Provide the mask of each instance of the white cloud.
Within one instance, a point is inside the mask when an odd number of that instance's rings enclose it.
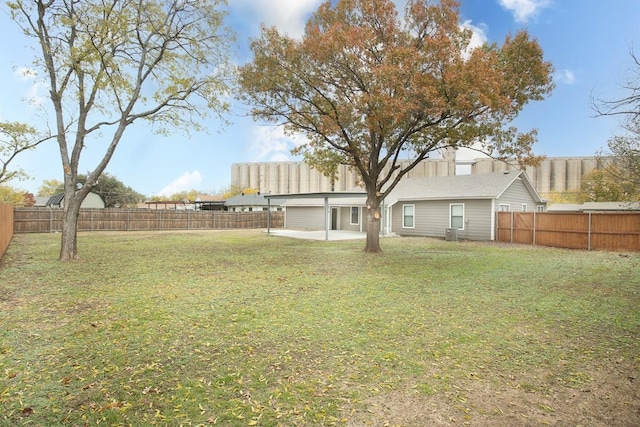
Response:
[[[259,162],[260,161],[286,161],[291,160],[291,150],[296,147],[305,143],[306,141],[304,137],[300,135],[286,135],[282,126],[266,126],[254,125],[252,132],[252,137],[248,149],[252,157],[251,161]]]
[[[195,188],[202,183],[202,176],[199,171],[195,170],[190,172],[188,171],[178,178],[170,183],[159,191],[158,194],[160,196],[170,196],[177,193],[184,191],[189,191]]]
[[[502,7],[512,12],[516,21],[519,22],[526,22],[531,18],[536,16],[540,11],[551,3],[551,0],[498,0]]]
[[[485,44],[489,41],[485,31],[484,27],[475,26],[471,24],[471,20],[467,20],[461,24],[461,28],[470,29],[472,32],[472,36],[469,44],[462,54],[465,60],[469,58],[472,50]]]
[[[324,0],[294,0],[284,1],[262,0],[231,0],[232,7],[242,10],[243,13],[249,13],[261,23],[271,26],[277,27],[281,32],[286,33],[291,37],[299,37],[303,35],[306,23],[309,17],[309,14],[315,11]]]
[[[26,67],[22,67],[20,68],[19,68],[14,71],[14,75],[18,76],[22,81],[27,81],[34,80],[37,76],[37,72],[33,69],[31,69]]]
[[[565,84],[570,85],[575,83],[576,81],[575,75],[572,71],[567,69],[563,69],[556,72],[554,78],[555,81],[561,84]]]
[[[29,104],[35,107],[41,107],[45,102],[45,98],[41,95],[42,89],[45,85],[43,81],[37,79],[37,72],[33,69],[25,67],[15,69],[14,74],[16,76],[22,81],[27,82],[32,82],[32,84],[26,92],[25,97]]]

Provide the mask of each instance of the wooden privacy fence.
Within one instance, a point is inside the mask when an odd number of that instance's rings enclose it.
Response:
[[[627,213],[565,212],[498,212],[496,223],[498,241],[566,248],[593,250],[635,251],[640,251],[640,212]]]
[[[13,206],[5,204],[0,204],[0,259],[3,256],[13,236],[13,227],[14,215]]]
[[[158,231],[162,230],[235,229],[276,228],[284,228],[284,212],[271,212],[269,225],[268,212],[238,212],[138,209],[81,209],[78,221],[78,231]],[[62,210],[45,208],[15,208],[14,213],[14,233],[31,233],[60,232],[62,227]]]

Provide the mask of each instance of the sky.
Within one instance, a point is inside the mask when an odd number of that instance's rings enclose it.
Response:
[[[474,43],[493,42],[501,45],[507,35],[524,28],[541,45],[545,59],[554,65],[556,88],[545,100],[528,104],[513,124],[523,131],[538,129],[538,142],[534,147],[534,153],[551,157],[592,156],[606,145],[609,138],[621,132],[619,118],[595,117],[589,100],[593,98],[617,99],[626,95],[621,86],[632,74],[631,49],[640,55],[640,0],[587,1],[583,0],[461,0],[460,23],[474,30]],[[106,171],[136,191],[147,196],[168,195],[193,189],[210,194],[219,193],[231,185],[231,167],[233,163],[301,160],[291,155],[290,150],[304,141],[303,136],[292,139],[285,136],[280,128],[256,122],[247,114],[248,106],[235,102],[228,117],[229,126],[212,119],[202,123],[209,132],[190,135],[180,133],[164,136],[154,134],[145,126],[135,126],[126,131]],[[0,8],[0,120],[25,122],[38,127],[46,123],[33,103],[47,102],[47,88],[35,75],[26,76],[19,71],[30,65],[34,57],[17,25],[10,20],[3,2]],[[228,0],[227,24],[236,32],[238,46],[232,53],[232,62],[242,64],[252,60],[248,46],[250,39],[258,37],[261,23],[275,27],[293,37],[302,37],[306,20],[323,0]],[[25,170],[31,179],[9,183],[15,188],[36,193],[44,180],[63,179],[59,150],[55,141],[47,141],[31,151],[21,154],[11,165]],[[89,149],[81,161],[79,173],[92,170],[103,153]],[[403,10],[406,0],[394,0],[399,10]]]

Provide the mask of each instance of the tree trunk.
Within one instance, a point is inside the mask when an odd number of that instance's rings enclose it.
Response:
[[[77,225],[80,207],[83,199],[74,193],[72,193],[70,197],[65,191],[63,214],[62,229],[62,238],[59,261],[69,261],[78,259],[77,250]]]
[[[380,202],[379,198],[374,196],[375,197],[368,197],[366,211],[366,244],[364,250],[367,253],[378,253],[382,252],[380,245],[380,219],[381,215],[379,210]]]

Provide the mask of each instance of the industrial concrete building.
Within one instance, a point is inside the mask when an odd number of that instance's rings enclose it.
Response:
[[[336,181],[332,183],[330,179],[303,162],[266,162],[262,163],[232,163],[231,176],[231,185],[256,189],[262,193],[275,194],[338,191],[349,191],[358,185],[355,173],[344,165],[339,167]],[[538,192],[543,195],[549,193],[579,190],[582,177],[599,166],[596,157],[575,157],[573,158],[545,158],[538,167],[527,167],[526,172]],[[457,162],[455,156],[445,155],[443,159],[425,160],[408,173],[406,177],[427,177],[455,175],[459,165],[470,166],[470,174],[481,174],[516,169],[517,167],[493,159],[476,159],[472,161]]]

